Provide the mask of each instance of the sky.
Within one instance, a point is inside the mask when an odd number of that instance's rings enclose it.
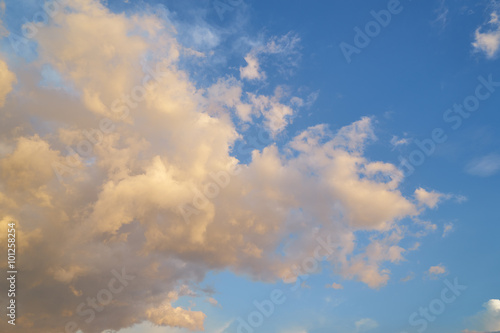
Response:
[[[256,1],[244,0],[0,0],[0,246],[6,254],[9,224],[16,224],[16,296],[7,296],[11,282],[3,279],[0,302],[5,309],[14,298],[17,317],[9,324],[8,308],[0,324],[0,332],[157,333],[333,333],[500,333],[499,199],[500,173],[500,70],[500,3],[489,0]],[[3,258],[0,266],[7,276],[8,262]]]

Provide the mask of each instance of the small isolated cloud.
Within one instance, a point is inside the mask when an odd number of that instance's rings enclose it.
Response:
[[[465,330],[461,333],[500,333],[500,299],[490,299],[489,301],[483,304],[484,310],[475,315],[472,320],[480,331],[472,330]]]
[[[500,23],[497,11],[491,13],[489,22],[476,29],[475,34],[475,39],[472,44],[476,52],[481,52],[485,54],[488,58],[492,58],[496,56],[500,45]]]
[[[356,332],[363,332],[368,331],[374,329],[378,327],[378,323],[374,320],[369,318],[364,318],[355,322]]]
[[[437,229],[437,225],[432,223],[428,221],[421,220],[417,218],[414,221],[415,225],[421,228],[418,232],[414,233],[416,237],[423,237],[432,232],[436,231]],[[418,243],[414,245],[418,247],[414,249],[417,249],[420,244]]]
[[[220,308],[220,306],[217,300],[211,297],[208,297],[207,300],[207,302],[215,306],[219,306]]]
[[[484,177],[488,177],[493,175],[500,170],[500,155],[495,153],[483,157],[475,159],[468,163],[465,170],[468,174],[475,176]]]
[[[454,230],[454,224],[450,222],[451,223],[447,223],[444,225],[442,237],[444,238],[445,237]]]
[[[413,272],[409,272],[411,273],[409,274],[405,277],[400,280],[402,282],[407,282],[414,279],[415,274]]]
[[[395,147],[404,145],[408,145],[410,142],[411,141],[407,138],[400,138],[397,136],[393,136],[391,140],[390,141],[391,144]]]
[[[244,58],[248,65],[244,67],[240,67],[240,77],[243,79],[254,80],[258,80],[265,79],[266,76],[264,72],[260,71],[260,68],[258,59],[255,55],[249,54]]]
[[[435,266],[433,266],[429,268],[428,273],[431,277],[435,277],[439,275],[442,275],[447,273],[447,271],[446,267],[441,264]]]
[[[452,197],[451,195],[444,194],[434,191],[428,191],[422,188],[419,188],[415,190],[415,197],[420,205],[425,205],[432,209],[436,207],[440,200],[444,199],[448,199]]]
[[[335,283],[331,283],[333,284],[327,284],[326,287],[327,288],[339,290],[339,289],[343,289],[343,286],[341,284]]]

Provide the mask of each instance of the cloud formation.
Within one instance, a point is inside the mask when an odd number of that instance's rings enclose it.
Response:
[[[244,134],[240,123],[266,128],[273,137],[285,131],[291,119],[307,102],[277,86],[272,96],[244,90],[242,82],[233,77],[226,77],[209,86],[198,85],[179,64],[185,51],[169,22],[145,11],[128,15],[113,13],[95,0],[74,0],[37,31],[32,42],[37,44],[37,62],[0,63],[0,98],[3,107],[0,116],[0,210],[6,214],[2,222],[17,221],[24,282],[18,300],[25,306],[18,323],[23,332],[60,332],[68,322],[75,322],[84,333],[123,328],[143,322],[202,331],[206,314],[172,304],[184,296],[207,297],[198,287],[208,271],[225,269],[263,281],[291,280],[298,274],[291,268],[314,255],[319,236],[327,236],[333,250],[329,259],[331,270],[345,278],[358,280],[376,289],[386,284],[391,275],[385,264],[401,262],[406,250],[397,244],[405,237],[403,222],[422,213],[421,202],[432,208],[437,203],[427,193],[417,200],[400,192],[403,176],[394,164],[370,160],[364,155],[365,147],[375,140],[372,117],[364,117],[335,131],[323,123],[304,129],[281,147],[274,143],[253,151],[249,163],[243,164],[233,151],[235,143]],[[90,320],[82,314],[80,305],[106,287],[116,269],[136,277]],[[266,54],[295,54],[297,36],[289,35],[266,43]],[[61,83],[38,85],[42,72],[48,68],[59,74]],[[358,246],[355,235],[360,231],[371,233],[369,245]],[[358,324],[360,330],[374,325],[366,319]],[[277,252],[282,243],[287,243],[284,253]]]

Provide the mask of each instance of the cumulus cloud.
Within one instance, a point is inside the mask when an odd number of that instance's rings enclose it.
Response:
[[[472,44],[475,50],[475,51],[484,53],[488,58],[494,58],[497,54],[497,52],[500,46],[500,22],[498,13],[495,11],[490,14],[490,19],[488,23],[476,29],[475,34],[475,39]]]
[[[472,320],[479,331],[474,331],[466,330],[462,332],[473,333],[475,332],[480,333],[496,333],[500,332],[500,299],[490,299],[489,301],[483,304],[484,310],[475,315]]]
[[[468,163],[465,170],[468,174],[475,176],[484,177],[488,177],[493,175],[497,173],[500,169],[500,154],[493,153],[488,155],[475,159]]]
[[[303,129],[282,146],[273,143],[252,152],[249,163],[241,163],[231,149],[242,134],[235,122],[259,117],[272,136],[284,132],[304,102],[280,86],[270,96],[244,90],[242,82],[230,76],[204,87],[180,67],[183,46],[175,39],[175,30],[169,22],[142,11],[126,15],[112,12],[95,0],[74,0],[37,31],[32,41],[37,44],[39,58],[35,62],[10,64],[2,69],[11,87],[17,76],[16,94],[5,105],[0,116],[0,209],[6,216],[2,222],[17,222],[24,288],[17,298],[24,311],[17,324],[23,332],[59,332],[72,320],[84,332],[118,329],[145,322],[202,331],[206,315],[197,309],[174,305],[181,297],[209,297],[196,289],[209,271],[224,269],[262,281],[293,280],[296,266],[314,255],[319,236],[332,245],[329,265],[335,273],[379,289],[391,278],[387,263],[403,262],[405,249],[398,244],[405,236],[401,223],[420,214],[424,210],[399,191],[403,176],[395,165],[366,158],[363,151],[375,138],[372,118],[366,117],[335,130],[323,124]],[[134,277],[93,319],[81,315],[78,307],[107,287],[119,271]],[[266,43],[268,54],[293,54],[298,39],[290,35]],[[37,84],[46,65],[54,69],[67,89],[55,89]],[[358,231],[370,233],[370,243],[361,247],[356,241]],[[374,326],[366,320],[357,325],[361,328]],[[284,242],[288,243],[283,255],[277,251]],[[8,323],[1,321],[0,330]]]

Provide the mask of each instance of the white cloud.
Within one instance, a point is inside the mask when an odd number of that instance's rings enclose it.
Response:
[[[481,333],[487,333],[489,332],[496,333],[500,331],[500,299],[490,299],[489,301],[483,304],[484,310],[472,317],[472,321],[479,331],[472,331],[466,330],[462,332],[472,333],[476,332]]]
[[[469,174],[474,176],[487,177],[491,176],[497,173],[500,169],[500,154],[493,153],[486,156],[472,160],[471,162],[466,165],[465,171]]]
[[[500,23],[497,11],[491,12],[489,23],[475,30],[475,40],[472,44],[476,51],[485,53],[488,58],[492,58],[496,56],[498,50],[500,45]]]
[[[365,332],[376,328],[379,326],[377,322],[375,320],[368,318],[363,318],[365,319],[361,319],[355,322],[356,332]]]
[[[246,63],[248,64],[244,67],[240,67],[240,76],[242,79],[257,80],[265,79],[266,76],[264,72],[260,71],[259,63],[258,59],[255,55],[251,54],[248,54],[245,58]]]

